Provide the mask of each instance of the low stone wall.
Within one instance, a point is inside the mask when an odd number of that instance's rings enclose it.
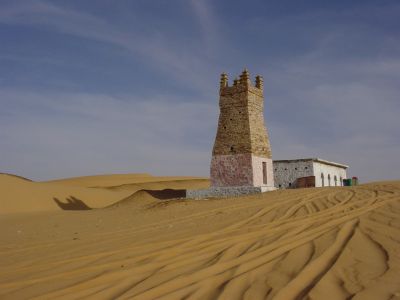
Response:
[[[219,197],[231,197],[244,195],[251,194],[261,193],[277,189],[275,187],[265,186],[256,186],[258,187],[250,186],[238,186],[236,187],[212,187],[208,189],[194,190],[186,190],[186,198],[193,199],[201,199]]]

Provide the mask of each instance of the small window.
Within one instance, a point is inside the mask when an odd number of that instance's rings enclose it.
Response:
[[[232,121],[232,119],[229,120]]]
[[[230,151],[234,151],[234,147],[232,145],[230,148]]]
[[[293,186],[292,185],[292,183],[289,183],[289,187]]]
[[[277,168],[275,168],[274,171],[277,171]]]
[[[266,186],[267,182],[267,164],[266,162],[262,162],[263,178],[263,184],[265,184]]]
[[[309,167],[305,167],[306,171],[308,168]]]
[[[294,169],[297,170],[297,167]]]
[[[287,169],[288,168],[283,169],[286,171]]]
[[[279,188],[281,188],[281,186],[283,185],[279,184]]]

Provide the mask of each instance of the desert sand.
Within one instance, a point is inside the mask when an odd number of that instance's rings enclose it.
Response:
[[[171,197],[178,197],[183,189],[208,187],[208,179],[187,177],[156,177],[146,174],[108,175],[81,177],[43,182],[35,182],[3,173],[0,177],[0,299],[236,299],[400,299],[400,181],[380,182],[351,187],[315,188],[277,191],[237,198],[200,200],[167,200]]]

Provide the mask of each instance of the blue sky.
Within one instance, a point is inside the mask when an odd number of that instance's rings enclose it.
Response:
[[[231,80],[247,66],[253,78],[257,73],[263,75],[265,83],[265,117],[270,136],[274,159],[317,157],[350,165],[349,175],[356,175],[363,181],[400,178],[400,117],[400,1],[213,1],[209,0],[63,1],[30,1],[0,0],[0,172],[8,172],[38,180],[91,174],[148,172],[157,175],[188,175],[207,176],[218,116],[218,88],[220,72],[227,72]]]

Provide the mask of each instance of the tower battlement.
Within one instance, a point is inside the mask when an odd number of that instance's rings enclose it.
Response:
[[[249,71],[245,69],[238,78],[237,76],[233,81],[233,85],[229,86],[229,81],[227,73],[222,73],[220,79],[220,94],[231,94],[238,93],[246,91],[250,91],[251,92],[262,96],[263,90],[263,80],[262,76],[258,75],[255,78],[255,84],[253,85],[250,79]]]

